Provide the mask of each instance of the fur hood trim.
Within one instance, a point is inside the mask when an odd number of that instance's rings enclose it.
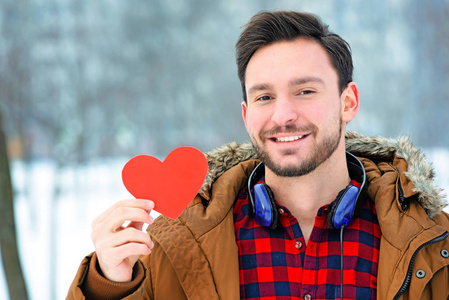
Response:
[[[434,172],[432,164],[426,161],[425,155],[410,142],[408,137],[402,137],[398,139],[393,139],[376,136],[365,136],[359,133],[353,132],[346,132],[346,150],[357,156],[364,157],[373,160],[392,161],[395,155],[405,160],[408,168],[406,174],[407,178],[415,185],[415,191],[419,193],[418,200],[421,205],[426,211],[430,218],[441,212],[447,204],[443,190],[435,186],[433,181],[434,177]],[[207,192],[216,179],[227,170],[241,162],[252,159],[258,158],[250,142],[240,144],[235,142],[224,145],[211,151],[206,154],[209,166],[209,170],[200,192],[201,193]]]

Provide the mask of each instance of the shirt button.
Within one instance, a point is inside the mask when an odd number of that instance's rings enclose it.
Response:
[[[299,249],[302,247],[302,243],[299,241],[298,240],[295,244],[295,246],[298,250]]]
[[[285,211],[281,208],[279,208],[279,213],[282,215],[286,214],[285,213]]]
[[[309,294],[306,294],[304,297],[305,300],[311,300],[312,298],[313,297]]]

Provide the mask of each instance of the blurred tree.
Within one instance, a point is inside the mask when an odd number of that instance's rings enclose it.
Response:
[[[0,112],[0,246],[4,271],[8,287],[9,293],[11,299],[25,300],[28,299],[27,289],[25,283],[20,262],[17,244],[16,235],[13,199],[13,195],[11,181],[9,163],[6,146],[6,138],[3,130],[1,110]]]
[[[33,132],[36,125],[36,118],[40,118],[33,113],[33,106],[32,95],[30,91],[31,73],[31,64],[30,45],[32,44],[31,31],[29,24],[30,1],[0,1],[1,37],[0,58],[0,84],[1,98],[0,109],[4,114],[5,121],[3,125],[5,131],[9,139],[14,138],[18,143],[20,150],[15,155],[20,157],[24,163],[25,168],[29,168],[30,163],[33,158],[35,146],[35,142]],[[37,205],[33,201],[33,197],[29,197],[29,191],[28,187],[31,186],[31,179],[30,172],[25,172],[25,188],[23,191],[26,200],[30,202],[31,206]],[[34,208],[30,210],[30,220],[34,225],[37,219],[36,213],[38,209]]]

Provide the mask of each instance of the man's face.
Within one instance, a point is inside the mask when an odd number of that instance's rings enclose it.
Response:
[[[342,114],[344,103],[344,92],[340,95],[338,84],[338,76],[325,50],[315,41],[308,39],[301,38],[293,41],[280,42],[263,47],[256,51],[250,60],[246,69],[245,78],[247,96],[247,103],[242,103],[242,112],[246,128],[256,150],[268,169],[279,176],[301,176],[312,172],[332,155],[336,149],[344,143]]]

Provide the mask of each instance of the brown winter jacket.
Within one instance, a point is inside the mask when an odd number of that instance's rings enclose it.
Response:
[[[230,144],[208,153],[209,173],[200,193],[176,221],[161,216],[147,229],[155,244],[151,254],[142,258],[135,266],[133,282],[124,284],[112,283],[103,278],[97,270],[95,252],[84,259],[70,288],[67,299],[87,299],[239,299],[238,251],[235,241],[232,207],[237,194],[247,183],[248,177],[258,161],[250,144]],[[441,210],[446,205],[442,191],[432,184],[433,170],[424,160],[423,155],[410,144],[406,138],[395,140],[376,137],[366,137],[356,133],[346,133],[346,149],[360,158],[365,167],[368,181],[368,197],[374,201],[382,233],[378,272],[377,299],[449,299],[449,216]]]

